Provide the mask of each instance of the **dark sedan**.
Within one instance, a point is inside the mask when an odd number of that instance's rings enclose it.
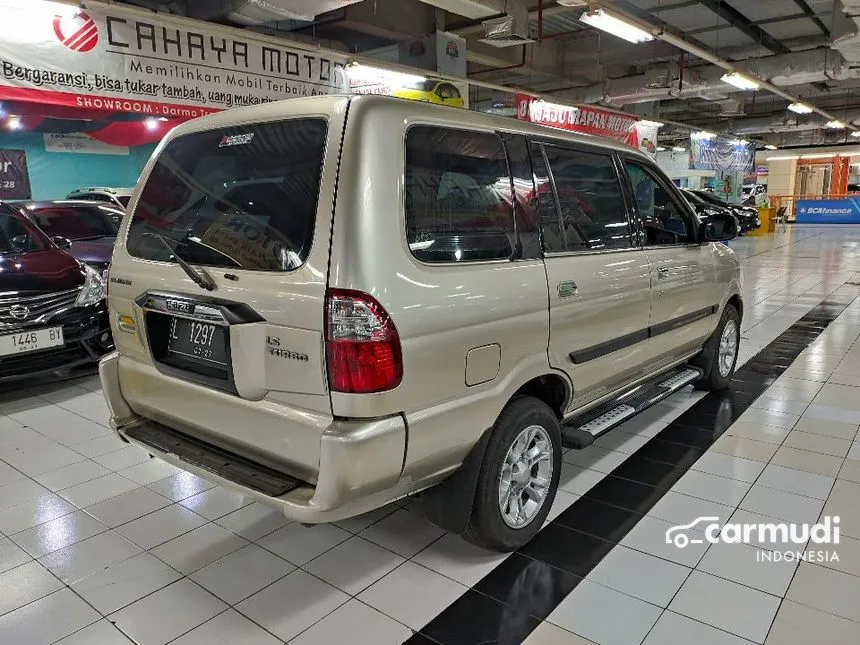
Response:
[[[760,217],[757,209],[753,207],[744,206],[737,204],[733,204],[721,199],[714,194],[706,190],[697,189],[693,189],[688,191],[711,205],[730,210],[737,218],[740,224],[741,232],[745,232],[756,229],[760,226]]]
[[[118,228],[125,213],[119,207],[97,202],[74,200],[19,202],[14,205],[60,246],[66,246],[66,239],[70,245],[67,250],[77,259],[103,273],[109,266]]]

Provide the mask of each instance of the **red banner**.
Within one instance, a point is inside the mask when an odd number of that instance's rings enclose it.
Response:
[[[636,128],[637,118],[589,106],[577,107],[553,104],[524,95],[517,95],[517,118],[541,125],[608,138],[638,148],[639,144]]]

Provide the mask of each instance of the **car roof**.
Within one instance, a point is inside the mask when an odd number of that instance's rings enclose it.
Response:
[[[104,202],[92,200],[64,199],[66,200],[44,200],[38,201],[34,200],[18,202],[14,205],[31,210],[38,210],[61,207],[84,207],[82,206],[104,208],[113,211],[122,212],[122,209],[115,205]]]
[[[121,196],[129,195],[133,192],[132,188],[95,187],[89,187],[87,188],[80,188],[71,192],[70,195],[86,193],[102,193]]]

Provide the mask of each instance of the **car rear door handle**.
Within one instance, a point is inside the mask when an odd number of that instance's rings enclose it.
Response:
[[[658,267],[657,269],[658,279],[665,279],[669,277],[669,268],[667,267]]]
[[[572,281],[563,281],[558,283],[557,288],[559,298],[566,298],[575,296],[577,292],[578,288],[576,282]]]

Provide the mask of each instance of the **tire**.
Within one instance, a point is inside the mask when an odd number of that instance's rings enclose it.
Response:
[[[557,491],[561,467],[562,443],[558,419],[548,405],[536,398],[523,396],[513,399],[504,409],[494,425],[479,473],[471,515],[463,537],[476,545],[499,551],[511,551],[529,542],[540,529],[549,513]],[[542,448],[550,453],[529,467],[529,462],[521,458],[514,461],[519,450],[521,456]],[[539,503],[534,499],[535,492],[544,494]],[[502,506],[503,491],[507,492],[504,512]],[[533,486],[539,482],[547,485]]]
[[[701,353],[690,362],[693,366],[701,368],[704,372],[703,376],[696,385],[697,389],[714,391],[726,389],[730,383],[736,366],[740,339],[740,316],[736,308],[732,305],[726,305],[719,324],[712,335],[705,344]],[[734,344],[724,345],[724,335],[727,338],[734,337]],[[732,351],[730,358],[725,351]]]

